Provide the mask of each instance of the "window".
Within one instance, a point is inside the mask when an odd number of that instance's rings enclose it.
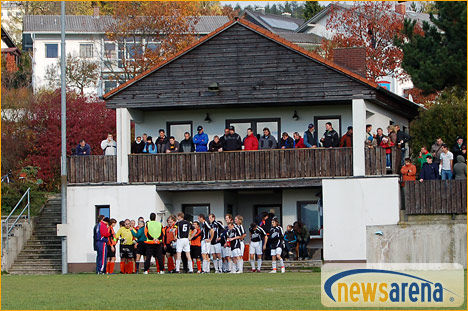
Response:
[[[279,139],[280,133],[280,118],[272,118],[270,119],[244,119],[230,120],[226,120],[226,127],[233,126],[235,127],[235,131],[243,138],[247,135],[247,129],[251,127],[253,131],[257,136],[257,138],[263,135],[263,128],[267,127],[270,129],[271,135]]]
[[[331,122],[332,126],[335,131],[337,131],[339,136],[342,136],[341,127],[341,116],[322,116],[318,117],[315,117],[314,120],[317,138],[319,142],[326,130],[325,126],[327,122]]]
[[[192,137],[193,130],[192,121],[181,121],[179,122],[167,122],[167,130],[168,136],[174,136],[175,140],[179,142],[183,140],[184,138],[184,134],[185,132],[189,132]]]
[[[320,232],[323,226],[323,219],[321,216],[322,212],[320,206],[317,201],[298,201],[297,204],[297,214],[298,220],[302,222],[306,227],[309,231],[310,235],[320,235]]]
[[[152,52],[158,51],[159,48],[160,50],[161,44],[160,42],[148,42],[146,46],[146,49],[149,50],[154,51]]]
[[[110,205],[97,205],[95,206],[96,212],[96,220],[99,215],[104,215],[105,217],[109,217],[110,219]]]
[[[143,47],[141,42],[137,42],[135,43],[131,42],[127,42],[126,45],[126,58],[128,59],[132,59],[139,58],[142,56],[143,52]]]
[[[204,214],[207,220],[210,213],[210,205],[208,204],[183,204],[182,206],[182,210],[185,216],[184,215],[185,220],[192,222],[197,220],[199,214]]]
[[[116,53],[116,44],[114,43],[106,43],[105,42],[104,47],[105,58],[109,60],[115,59],[117,54]]]
[[[253,219],[256,219],[257,216],[264,212],[268,213],[272,213],[279,219],[280,223],[280,225],[284,227],[282,221],[282,205],[278,204],[271,204],[269,205],[255,205],[254,208],[255,213]]]
[[[93,56],[93,44],[80,44],[80,57],[83,58],[92,58]]]
[[[104,81],[104,93],[107,93],[113,89],[117,87],[117,82],[115,81]]]
[[[58,58],[58,44],[45,44],[46,54],[46,58]]]

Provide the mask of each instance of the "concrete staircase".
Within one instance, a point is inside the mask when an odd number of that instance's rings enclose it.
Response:
[[[27,242],[8,272],[12,274],[54,274],[61,273],[61,238],[56,235],[56,225],[61,222],[61,202],[59,196],[49,200],[39,216],[36,217],[33,232],[31,237]]]

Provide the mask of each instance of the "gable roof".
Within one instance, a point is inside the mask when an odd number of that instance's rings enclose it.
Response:
[[[9,47],[7,48],[16,48],[16,46],[10,35],[8,33],[2,26],[1,28],[1,38],[4,43]]]
[[[115,19],[111,16],[102,15],[97,17],[88,15],[66,15],[65,19],[66,29],[66,33],[105,33],[109,26],[115,23]],[[23,19],[23,33],[60,33],[60,15],[25,15]],[[226,16],[200,16],[198,21],[194,26],[194,33],[202,35],[207,34],[228,22],[229,18]]]
[[[140,74],[116,88],[103,95],[103,99],[108,99],[133,84],[172,62],[226,30],[236,24],[242,25],[242,26],[263,36],[268,39],[273,41],[289,49],[329,68],[373,89],[380,88],[377,84],[368,80],[365,78],[316,54],[294,44],[280,36],[271,32],[244,19],[236,19],[227,23],[221,27],[182,50],[168,59],[161,63]]]

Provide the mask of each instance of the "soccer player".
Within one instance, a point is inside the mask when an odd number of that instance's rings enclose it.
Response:
[[[114,228],[117,222],[113,217],[110,221],[109,231],[110,235],[107,244],[107,258],[106,273],[109,274],[113,274],[114,270],[115,263],[116,257],[116,250],[115,248],[116,242],[114,239],[115,233]]]
[[[221,247],[219,235],[223,232],[223,224],[216,220],[215,214],[210,214],[209,219],[211,228],[210,233],[211,237],[210,254],[212,255],[213,263],[215,269],[215,273],[222,273]]]
[[[190,233],[189,237],[191,246],[190,247],[190,251],[191,257],[193,261],[192,265],[193,267],[196,261],[197,267],[197,273],[201,273],[202,272],[201,265],[201,241],[202,233],[200,227],[199,221],[195,221],[193,224],[193,229]]]
[[[144,242],[146,245],[146,257],[144,265],[144,274],[148,274],[150,269],[151,257],[153,256],[157,260],[160,267],[164,267],[163,263],[162,246],[163,233],[162,232],[162,224],[156,220],[156,214],[151,212],[150,217],[150,221],[147,222],[145,226],[145,231],[146,241]],[[164,269],[161,269],[159,274],[164,274]]]
[[[236,267],[231,269],[230,273],[242,273],[242,269],[240,260],[241,256],[240,245],[240,239],[241,235],[237,227],[235,227],[234,223],[230,222],[229,224],[228,222],[227,241],[227,245],[229,245],[231,249],[231,257],[234,262],[234,267]]]
[[[190,246],[189,237],[191,225],[188,221],[184,220],[184,213],[180,212],[177,215],[177,221],[176,225],[177,230],[176,251],[177,251],[176,268],[176,273],[180,273],[181,255],[184,251],[187,258],[187,263],[191,263],[192,261],[190,254]],[[193,264],[189,264],[188,265],[189,273],[193,273]]]
[[[106,270],[107,250],[107,242],[110,235],[109,228],[108,230],[108,225],[110,221],[108,217],[103,218],[101,214],[98,218],[98,223],[94,228],[94,238],[95,248],[97,252],[96,267],[96,274],[104,274]]]
[[[246,237],[246,233],[244,229],[242,224],[243,222],[243,216],[239,215],[237,215],[234,219],[235,226],[238,230],[240,234],[240,248],[241,254],[240,259],[239,259],[241,263],[240,265],[241,269],[241,274],[243,270],[243,257],[245,245],[244,242],[244,238]]]
[[[229,243],[227,242],[227,238],[228,226],[226,226],[224,230],[220,235],[220,243],[222,246],[221,250],[222,262],[222,271],[223,273],[227,273],[231,271],[232,267],[231,254],[231,249]]]
[[[252,272],[261,272],[262,256],[263,252],[262,251],[263,247],[262,246],[262,241],[266,245],[267,236],[265,231],[259,226],[255,223],[251,223],[249,230],[251,234],[251,240],[249,249],[250,259],[252,270]],[[258,266],[256,270],[255,263],[255,256],[257,256]]]
[[[144,242],[146,241],[146,237],[144,233],[145,227],[144,218],[143,220],[141,216],[138,221],[138,227],[135,227],[132,231],[132,233],[137,242],[136,247],[136,255],[135,257],[136,261],[136,265],[135,272],[139,274],[139,266],[142,255],[145,261],[146,253],[146,245]]]
[[[134,243],[132,231],[130,228],[130,220],[126,219],[124,222],[124,227],[119,228],[119,229],[115,235],[114,241],[120,240],[120,245],[121,267],[121,273],[128,274],[132,274],[134,270],[133,268],[134,260]]]
[[[272,271],[269,273],[277,273],[277,268],[276,261],[278,258],[281,268],[281,273],[285,273],[285,268],[283,260],[281,257],[283,242],[284,232],[281,226],[279,226],[279,221],[276,217],[272,219],[272,227],[270,230],[270,236],[266,239],[271,241],[271,245],[272,267]],[[263,249],[264,251],[266,247],[266,242]]]
[[[176,254],[176,245],[177,227],[175,226],[176,218],[173,214],[167,220],[167,225],[164,229],[164,233],[163,244],[164,250],[167,260],[167,265],[169,273],[175,273],[174,255]]]
[[[203,260],[202,273],[210,273],[210,258],[209,256],[211,240],[210,233],[211,228],[210,224],[206,221],[205,216],[204,214],[199,214],[198,219],[202,233],[201,250]]]

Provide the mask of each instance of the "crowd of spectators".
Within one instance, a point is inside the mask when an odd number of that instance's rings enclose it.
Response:
[[[402,166],[401,171],[403,186],[405,181],[413,181],[418,180],[422,182],[426,180],[435,180],[440,179],[444,180],[457,179],[466,179],[467,175],[466,154],[466,144],[463,138],[458,136],[450,152],[448,145],[444,143],[441,137],[438,137],[435,142],[431,147],[430,152],[426,146],[421,147],[421,148],[417,162],[418,169],[412,162],[410,158],[405,158],[405,164]]]

